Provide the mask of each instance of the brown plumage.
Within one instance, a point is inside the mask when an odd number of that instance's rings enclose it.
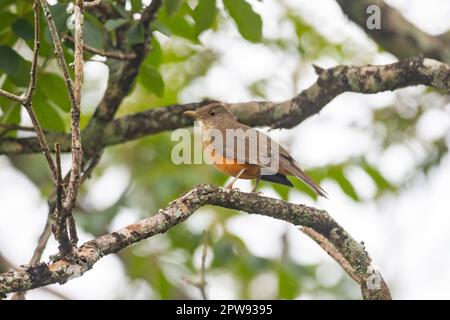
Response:
[[[260,179],[289,186],[293,186],[285,175],[292,175],[302,180],[320,196],[326,197],[326,192],[308,175],[301,169],[299,164],[294,160],[286,150],[263,133],[237,121],[228,109],[222,103],[212,103],[197,110],[184,112],[187,116],[194,117],[203,124],[203,144],[205,148],[209,148],[213,164],[221,171],[235,178],[228,187],[232,187],[233,183],[239,178],[246,179],[257,179],[252,191],[255,191]]]

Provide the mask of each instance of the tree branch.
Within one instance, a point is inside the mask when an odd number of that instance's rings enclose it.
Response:
[[[149,27],[150,23],[154,20],[158,11],[162,4],[162,0],[152,0],[149,6],[144,9],[140,21],[144,28],[144,42],[133,45],[134,58],[127,61],[114,61],[108,64],[110,71],[110,76],[107,89],[101,102],[87,126],[86,130],[93,133],[98,132],[98,127],[108,122],[113,118],[123,99],[128,94],[134,80],[138,74],[140,66],[148,53],[151,37],[151,32]],[[118,48],[123,50],[125,48]]]
[[[315,83],[291,99],[280,103],[268,101],[237,103],[227,103],[240,122],[253,126],[270,126],[276,128],[292,128],[311,116],[318,113],[333,99],[344,92],[367,93],[375,93],[394,90],[410,86],[423,85],[429,86],[450,93],[450,66],[441,62],[431,59],[415,57],[407,59],[388,65],[338,66],[320,71],[320,75]],[[193,110],[210,102],[209,101],[176,105],[153,109],[122,117],[104,125],[93,125],[91,131],[83,132],[83,139],[98,147],[118,144],[137,139],[145,136],[192,125],[192,120],[183,115],[184,111]],[[22,154],[38,152],[39,148],[34,138],[5,138],[0,141],[0,154]],[[48,141],[60,143],[62,152],[70,151],[70,136],[52,133],[47,136]],[[104,134],[98,135],[99,130]]]
[[[59,36],[55,23],[48,5],[47,0],[39,0],[44,12],[44,15],[46,19],[50,32],[55,50],[55,54],[59,65],[62,70],[65,81],[68,91],[72,108],[75,109],[76,102],[74,90],[72,82],[68,68],[64,56],[64,54]]]
[[[71,148],[72,154],[71,173],[64,203],[64,212],[68,213],[66,217],[71,214],[72,209],[77,197],[81,173],[81,169],[83,158],[83,153],[81,140],[80,123],[80,108],[82,91],[83,73],[83,35],[84,11],[83,0],[76,0],[74,8],[75,26],[75,43],[74,62],[75,70],[74,89],[74,102],[71,109]]]
[[[363,297],[367,299],[390,299],[390,292],[380,276],[381,285],[370,287],[368,280],[374,275],[371,271],[372,261],[362,245],[356,241],[325,211],[298,204],[292,204],[284,201],[266,197],[253,193],[245,193],[235,190],[228,190],[208,185],[201,185],[196,187],[171,203],[152,217],[144,219],[110,234],[105,235],[85,243],[77,251],[76,261],[62,259],[49,264],[44,263],[26,268],[19,271],[10,271],[0,275],[0,295],[12,292],[22,291],[40,287],[55,283],[64,283],[83,274],[94,266],[103,256],[114,253],[132,244],[157,234],[163,233],[189,217],[199,208],[206,205],[212,205],[264,215],[313,229],[328,240],[342,255],[353,268],[361,286]]]
[[[405,58],[422,55],[435,59],[450,63],[450,38],[449,34],[434,36],[426,33],[409,21],[396,9],[388,5],[383,0],[336,0],[345,14],[353,21],[357,24],[379,45],[399,58]],[[366,11],[370,5],[377,5],[381,10],[381,29],[368,29],[366,25],[367,19],[369,15]]]
[[[23,103],[23,97],[21,97],[12,93],[9,92],[2,89],[0,89],[0,96],[6,97],[6,98],[19,103]]]

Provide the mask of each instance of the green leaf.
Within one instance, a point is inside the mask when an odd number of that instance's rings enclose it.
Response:
[[[277,268],[278,274],[278,284],[279,296],[284,299],[293,299],[299,294],[298,279],[287,267],[281,266]]]
[[[165,3],[165,5],[167,12],[169,15],[170,16],[174,14],[179,10],[183,0],[166,0]]]
[[[127,12],[122,4],[114,3],[112,3],[113,6],[116,11],[124,18],[129,18],[129,13]]]
[[[394,190],[395,188],[392,184],[388,182],[380,172],[374,167],[368,164],[364,164],[361,166],[372,179],[376,185],[379,191]]]
[[[104,46],[103,40],[104,40],[103,34],[101,30],[95,24],[95,23],[90,20],[86,20],[84,24],[84,40],[86,44],[93,47],[98,49],[102,49]]]
[[[1,0],[0,3],[0,10],[4,10],[5,9],[12,4],[18,0]]]
[[[66,30],[66,21],[69,16],[69,15],[66,11],[67,4],[59,3],[56,4],[49,7],[54,21],[58,31],[60,33]],[[45,18],[41,20],[45,21]]]
[[[66,11],[67,5],[62,3],[58,3],[49,7],[54,21],[59,34],[67,31],[66,22],[69,17]],[[43,12],[41,15],[41,25],[44,25],[44,39],[49,45],[53,46],[53,42],[48,26],[45,22],[46,22]]]
[[[21,110],[20,106],[16,103],[4,97],[0,96],[0,109],[2,112],[0,119],[0,123],[15,124],[19,124],[21,120]],[[14,92],[16,87],[8,78],[6,80],[1,88],[10,92]],[[12,131],[8,133],[5,136],[14,137],[18,136],[16,131]]]
[[[147,56],[144,63],[147,63],[153,66],[157,67],[161,64],[162,60],[162,56],[163,54],[160,43],[158,42],[156,38],[153,38],[151,44],[152,48],[150,52]]]
[[[37,117],[43,129],[64,132],[65,130],[65,125],[63,120],[59,113],[54,109],[48,101],[45,96],[38,91],[36,91],[33,100],[33,106]]]
[[[194,20],[196,24],[196,29],[198,34],[211,27],[213,23],[217,13],[216,0],[199,0],[198,4],[194,10],[193,15]]]
[[[17,16],[7,11],[8,12],[4,12],[0,13],[0,34],[2,34],[9,30],[9,26],[17,19]]]
[[[118,19],[111,19],[107,21],[106,21],[105,25],[105,29],[108,31],[112,31],[126,23],[129,20],[121,18],[120,18]]]
[[[142,1],[140,0],[132,0],[130,1],[132,10],[133,13],[140,12],[142,9]]]
[[[144,29],[142,25],[143,24],[137,23],[130,28],[127,33],[128,41],[129,44],[132,45],[145,42],[144,41]]]
[[[359,197],[356,192],[356,191],[351,183],[344,174],[342,165],[337,167],[334,167],[330,168],[329,172],[329,176],[335,180],[338,184],[344,193],[354,200],[359,202]]]
[[[7,46],[1,45],[0,46],[0,69],[3,70],[6,74],[10,75],[16,72],[19,67],[21,56],[17,54],[14,50]]]
[[[2,117],[0,118],[1,122],[1,123],[14,124],[20,124],[21,118],[21,109],[19,105],[11,103],[7,106],[1,106],[3,113]],[[11,131],[7,133],[6,132],[6,136],[11,137],[16,137],[17,135],[17,131]],[[2,132],[2,129],[0,129],[0,132]]]
[[[152,24],[152,29],[153,29],[160,32],[168,37],[171,37],[172,35],[172,33],[170,29],[162,23],[158,21],[154,21]]]
[[[0,45],[0,70],[3,70],[11,79],[14,83],[20,86],[24,87],[28,85],[29,79],[29,71],[31,63],[27,61],[16,52],[8,46]]]
[[[34,37],[34,29],[33,27],[27,20],[23,19],[17,19],[12,25],[12,29],[15,34],[20,37],[27,41],[33,39]]]
[[[259,14],[254,12],[252,6],[243,0],[223,0],[224,5],[229,14],[235,22],[237,26],[239,33],[247,40],[251,42],[260,42],[262,38],[262,20]]]
[[[31,63],[21,57],[20,61],[19,66],[16,72],[10,75],[11,80],[18,85],[24,87],[28,86],[30,78],[30,73]]]
[[[296,189],[302,192],[310,197],[311,199],[316,200],[318,199],[318,197],[313,190],[302,181],[298,179],[292,179],[291,181],[294,185]]]
[[[39,87],[47,98],[56,104],[62,111],[66,112],[70,112],[70,102],[68,94],[66,85],[64,79],[57,75],[52,73],[47,73],[39,75],[41,80],[39,86]]]
[[[192,9],[187,3],[183,3],[181,7],[175,14],[171,15],[166,10],[162,10],[158,16],[158,21],[152,24],[155,28],[163,26],[164,28],[169,29],[172,34],[179,36],[194,42],[198,43],[197,31],[196,30],[195,25],[192,21]],[[167,35],[167,32],[162,29],[158,30]]]
[[[8,106],[6,106],[1,108],[3,113],[1,120],[2,123],[15,124],[19,124],[21,119],[21,115],[20,111],[21,109],[19,105],[12,103]]]
[[[138,81],[140,85],[144,87],[147,91],[155,94],[161,98],[164,94],[164,81],[158,70],[149,64],[143,64],[140,70]]]

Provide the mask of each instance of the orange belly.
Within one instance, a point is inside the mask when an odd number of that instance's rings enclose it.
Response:
[[[241,174],[239,178],[244,179],[253,179],[257,178],[260,174],[260,167],[256,165],[247,164],[229,163],[231,164],[223,163],[215,163],[214,166],[220,171],[231,176],[237,176],[241,171],[241,170],[245,169],[245,171]]]
[[[212,152],[210,161],[211,160],[214,166],[220,171],[228,175],[232,176],[236,176],[242,171],[240,170],[246,169],[240,176],[241,179],[253,179],[257,178],[260,174],[260,167],[253,164],[237,163],[237,160],[225,158],[216,152]]]

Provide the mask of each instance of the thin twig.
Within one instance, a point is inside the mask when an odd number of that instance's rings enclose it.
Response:
[[[83,74],[83,35],[84,13],[83,0],[76,0],[74,9],[75,23],[75,47],[74,60],[75,70],[74,93],[75,102],[72,106],[71,111],[71,143],[72,159],[71,172],[64,205],[65,209],[70,213],[76,200],[79,186],[83,156],[80,127],[80,107],[82,90]]]
[[[0,128],[4,129],[0,132],[0,137],[1,137],[8,133],[12,131],[24,131],[35,132],[35,129],[32,127],[28,127],[15,124],[0,124]],[[43,130],[44,133],[48,132],[44,130]]]
[[[0,96],[6,97],[7,98],[11,100],[22,104],[24,100],[23,101],[23,97],[21,97],[12,93],[9,92],[2,89],[0,89]]]
[[[55,145],[56,155],[57,178],[56,189],[56,209],[58,212],[62,212],[63,194],[64,191],[63,186],[62,176],[61,161],[61,153],[60,146],[57,142]]]
[[[60,250],[63,255],[68,254],[72,252],[72,245],[68,236],[66,220],[68,219],[64,215],[63,199],[64,195],[64,182],[62,178],[62,172],[60,155],[61,153],[60,146],[57,142],[55,145],[56,157],[57,174],[56,193],[55,205],[50,204],[50,209],[53,205],[55,208],[50,216],[53,226],[53,231],[56,239],[59,243],[60,247]],[[71,175],[67,174],[64,180],[68,180]]]
[[[46,19],[50,32],[55,50],[55,53],[58,63],[62,69],[63,75],[68,91],[72,107],[73,109],[76,101],[72,82],[67,64],[64,57],[64,53],[56,26],[47,2],[47,0],[39,0],[44,12],[44,15]]]
[[[143,24],[144,34],[144,51],[146,51],[150,42],[152,33],[150,29],[150,24],[155,18],[158,11],[162,4],[162,0],[152,0],[152,1],[149,6],[145,8],[142,14],[141,19],[141,23]]]
[[[120,60],[131,60],[135,58],[137,56],[133,53],[132,53],[110,52],[98,49],[89,45],[85,43],[83,45],[84,50],[104,57]],[[65,35],[64,38],[72,42],[74,42],[74,38],[68,35]]]
[[[83,184],[85,180],[86,180],[90,178],[93,171],[98,164],[103,154],[104,149],[102,149],[96,153],[91,159],[84,170],[80,180],[80,184]]]
[[[73,247],[77,247],[78,241],[79,240],[77,232],[75,220],[73,214],[70,214],[67,219],[70,241]]]
[[[208,249],[208,236],[206,231],[204,231],[203,234],[203,240],[202,259],[201,264],[200,283],[198,287],[199,287],[203,300],[208,300],[206,293],[206,284],[207,286],[206,277],[206,261]]]
[[[103,153],[103,149],[102,149],[94,155],[83,172],[80,179],[80,186],[83,184],[86,179],[90,178],[92,172],[99,162],[101,157]],[[72,246],[76,247],[79,239],[78,238],[76,227],[76,223],[73,214],[69,214],[67,222],[68,222],[68,226],[69,234],[72,245]]]
[[[86,7],[87,8],[96,6],[100,4],[102,0],[93,0],[91,1],[86,1],[83,3],[84,7]]]
[[[35,0],[33,5],[34,21],[34,39],[33,56],[31,69],[30,74],[30,80],[28,88],[26,92],[24,101],[24,105],[28,105],[31,101],[35,88],[36,84],[37,72],[38,59],[39,55],[40,41],[40,17],[39,8],[37,0]]]
[[[33,265],[38,263],[41,259],[43,253],[46,247],[46,245],[51,234],[51,222],[49,218],[48,218],[46,222],[45,226],[38,240],[38,243],[33,253],[32,257],[30,261],[30,265]],[[54,207],[53,209],[50,210],[54,210]]]
[[[33,106],[31,102],[29,102],[25,107],[32,123],[35,130],[36,135],[40,145],[51,171],[52,175],[53,181],[56,182],[56,168],[52,158],[51,153],[42,128],[40,125],[36,115],[34,111]]]
[[[80,125],[81,101],[83,77],[83,35],[84,13],[84,5],[83,0],[76,0],[74,9],[75,27],[75,37],[74,64],[75,68],[74,91],[75,102],[71,109],[71,141],[72,161],[68,186],[66,192],[66,196],[61,213],[62,215],[59,220],[62,225],[60,230],[65,232],[65,227],[69,221],[69,230],[71,247],[76,246],[78,239],[75,222],[72,211],[77,197],[82,168],[83,156]]]
[[[183,280],[187,282],[189,284],[199,289],[201,296],[203,300],[208,300],[206,293],[206,287],[207,283],[206,278],[206,261],[208,250],[208,239],[206,231],[203,231],[203,242],[201,262],[200,271],[200,277],[183,277]]]
[[[40,42],[39,41],[40,32],[39,11],[37,0],[35,0],[33,7],[34,15],[34,38],[33,59],[30,74],[30,82],[24,99],[23,104],[30,118],[42,150],[52,173],[53,181],[56,181],[56,168],[52,158],[51,153],[42,128],[40,125],[36,115],[33,108],[32,102],[32,98],[36,84],[37,64],[39,53]]]
[[[39,13],[39,9],[38,5],[37,0],[35,0],[33,5],[34,17],[34,43],[32,64],[30,72],[30,80],[29,85],[25,94],[25,96],[21,97],[1,89],[0,90],[0,95],[1,95],[16,102],[18,102],[24,105],[28,105],[31,101],[34,91],[36,83],[37,64],[38,60],[40,42],[39,41],[40,30]]]

